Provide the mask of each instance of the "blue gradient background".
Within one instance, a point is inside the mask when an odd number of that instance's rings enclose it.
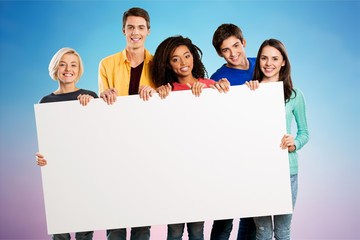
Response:
[[[131,7],[139,6],[148,10],[151,17],[151,33],[145,46],[153,53],[162,39],[175,34],[181,34],[191,38],[204,52],[204,62],[210,75],[224,62],[217,55],[211,44],[212,34],[220,23],[233,22],[241,27],[247,40],[247,56],[255,56],[258,48],[265,38],[277,38],[284,42],[288,50],[292,66],[294,84],[304,92],[307,102],[308,121],[311,135],[310,141],[300,153],[299,193],[292,226],[293,239],[360,239],[359,224],[360,215],[359,158],[355,152],[359,149],[359,132],[360,115],[358,70],[360,69],[359,46],[360,1],[192,1],[179,1],[28,1],[0,1],[0,70],[1,74],[0,89],[0,194],[0,239],[48,239],[42,189],[40,170],[35,164],[34,154],[38,149],[33,106],[39,99],[57,88],[57,83],[49,78],[47,69],[50,59],[59,48],[69,46],[79,50],[85,65],[85,74],[79,83],[80,87],[97,91],[97,70],[99,62],[103,57],[124,49],[125,41],[121,31],[122,12]],[[152,239],[165,239],[166,226],[153,226]],[[105,231],[97,231],[94,239],[104,239]],[[211,220],[206,225],[206,237],[210,234]],[[237,220],[231,238],[236,239]],[[73,198],[77,196],[60,196]]]

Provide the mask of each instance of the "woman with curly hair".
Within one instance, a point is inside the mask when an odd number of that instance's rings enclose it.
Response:
[[[228,92],[230,84],[227,79],[222,79],[218,82],[207,78],[207,71],[201,60],[202,52],[190,39],[182,36],[173,36],[166,39],[159,44],[154,55],[152,70],[152,77],[158,92],[161,98],[165,98],[169,93],[170,91],[187,90],[191,90],[195,96],[199,96],[203,88],[211,87],[219,90],[219,92]]]

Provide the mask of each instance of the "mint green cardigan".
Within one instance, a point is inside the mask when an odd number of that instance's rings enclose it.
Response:
[[[297,131],[295,139],[295,143],[296,149],[294,152],[289,153],[289,157],[290,173],[292,175],[298,173],[298,156],[297,152],[308,142],[309,138],[309,134],[306,116],[306,112],[305,101],[303,93],[299,89],[295,88],[296,96],[293,91],[289,101],[285,103],[286,113],[286,122],[287,134],[291,134],[292,121],[295,119],[296,127]]]

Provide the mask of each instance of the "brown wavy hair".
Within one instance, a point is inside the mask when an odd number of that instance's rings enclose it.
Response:
[[[285,64],[281,69],[279,73],[279,81],[282,81],[284,86],[284,94],[285,102],[288,102],[293,92],[294,92],[295,95],[296,93],[293,88],[293,85],[291,75],[291,66],[286,49],[283,43],[280,41],[276,39],[266,39],[261,45],[258,51],[255,68],[254,71],[253,79],[255,80],[259,80],[260,83],[263,79],[264,75],[260,68],[260,59],[262,51],[264,47],[269,46],[276,48],[281,54],[285,62]]]

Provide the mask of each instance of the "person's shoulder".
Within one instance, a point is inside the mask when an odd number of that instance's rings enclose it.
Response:
[[[80,89],[80,94],[87,94],[93,96],[94,98],[98,98],[98,95],[94,92],[90,90],[82,89]]]
[[[297,93],[298,93],[302,95],[303,95],[303,94],[302,90],[296,87],[294,87],[293,89],[297,95]]]
[[[121,51],[107,56],[105,57],[101,60],[101,63],[105,63],[114,62],[114,61],[119,60],[121,59],[123,55],[123,51]]]
[[[153,56],[149,50],[145,48],[145,54],[146,58],[148,56]]]
[[[149,50],[145,49],[145,59],[148,64],[150,61],[150,64],[153,60],[153,56],[150,52]]]
[[[51,102],[51,100],[53,97],[54,96],[53,93],[51,93],[45,96],[40,99],[39,103],[44,103]]]
[[[227,71],[227,69],[226,64],[224,64],[219,68],[212,74],[210,78],[215,80],[219,80],[216,78],[220,78],[219,79],[223,76],[219,76],[223,74],[223,72]]]
[[[228,67],[227,68],[226,63],[222,64],[220,68],[218,68],[216,72],[219,72],[227,69]]]
[[[215,82],[215,80],[207,78],[200,78],[199,81],[204,83],[207,84],[214,84]]]
[[[247,60],[248,58],[249,62],[254,63],[255,65],[256,61],[256,57],[248,57]]]
[[[295,99],[297,101],[304,101],[305,99],[304,94],[301,89],[300,89],[296,87],[295,88],[294,86],[293,91],[291,98]]]
[[[250,67],[248,68],[250,69],[254,69],[256,64],[256,57],[250,57],[246,58],[248,59]]]
[[[256,61],[256,57],[249,57],[247,58],[249,62],[249,66],[248,70],[245,70],[252,75],[253,75],[254,69],[255,69]]]

